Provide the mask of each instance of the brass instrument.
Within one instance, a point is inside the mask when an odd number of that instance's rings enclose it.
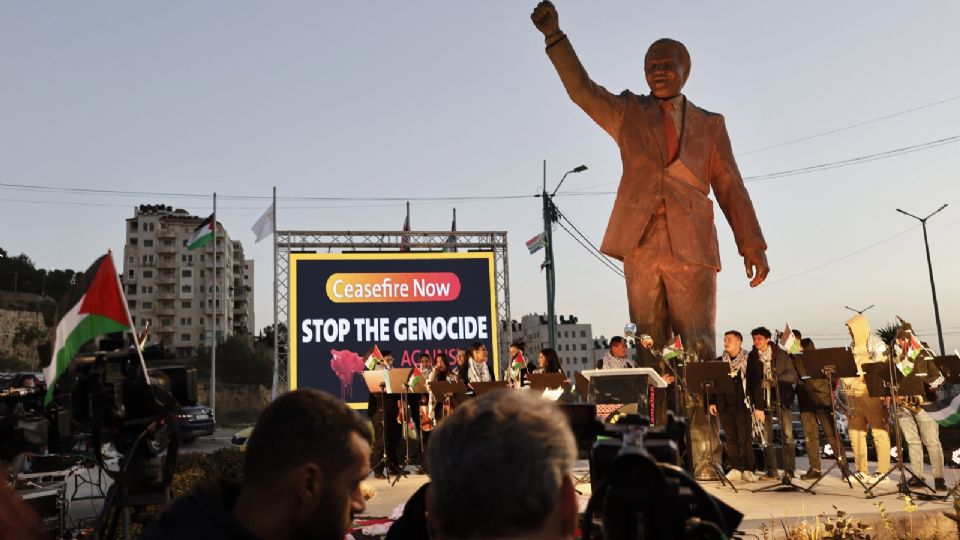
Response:
[[[755,414],[755,409],[750,401],[749,396],[743,400],[748,409],[750,414],[753,434],[759,441],[762,448],[766,448],[769,444],[766,440],[764,422],[760,421]]]

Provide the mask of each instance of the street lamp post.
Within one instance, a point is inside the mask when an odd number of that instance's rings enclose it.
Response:
[[[548,329],[550,348],[557,349],[557,332],[555,314],[555,291],[556,285],[552,235],[552,222],[556,220],[556,212],[552,200],[565,179],[570,173],[577,173],[587,170],[587,166],[581,165],[565,173],[552,193],[546,192],[546,159],[543,163],[543,186],[542,190],[543,216],[545,239],[545,259],[544,264],[546,272],[547,306]]]
[[[848,306],[843,306],[847,309],[857,313],[861,315],[865,312],[874,307],[876,306],[872,305],[871,305],[867,307],[862,309],[858,309]]]
[[[897,207],[896,211],[920,221],[922,225],[927,260],[933,301],[940,353],[941,356],[945,356],[945,350],[937,297],[935,285],[926,224],[927,220],[947,207],[949,204],[943,204],[940,208],[923,218],[911,214]]]

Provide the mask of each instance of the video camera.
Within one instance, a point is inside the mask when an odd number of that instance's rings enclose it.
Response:
[[[743,515],[707,493],[680,464],[686,424],[668,411],[668,424],[663,427],[650,427],[649,421],[628,406],[607,418],[603,433],[610,438],[595,442],[590,458],[590,472],[592,492],[581,526],[585,538],[594,538],[601,528],[603,539],[630,540],[644,538],[726,538],[732,536]]]

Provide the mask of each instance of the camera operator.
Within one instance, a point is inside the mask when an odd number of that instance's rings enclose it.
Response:
[[[212,481],[175,501],[143,534],[142,539],[282,539],[305,538],[342,540],[354,514],[366,509],[359,483],[369,474],[370,439],[367,425],[345,403],[317,390],[303,389],[281,395],[262,412],[250,437],[244,459],[242,484],[236,485],[227,481]]]

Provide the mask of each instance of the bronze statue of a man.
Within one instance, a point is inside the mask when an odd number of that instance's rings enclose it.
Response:
[[[600,251],[623,262],[631,317],[639,332],[651,335],[658,344],[668,343],[673,335],[681,336],[687,350],[695,350],[701,360],[715,359],[716,274],[721,268],[712,204],[708,196],[711,190],[732,229],[752,287],[759,285],[767,276],[766,244],[750,199],[734,159],[723,117],[694,106],[681,92],[691,67],[690,57],[683,43],[664,38],[652,43],[645,56],[644,68],[651,95],[637,95],[625,90],[617,96],[591,80],[579,60],[567,36],[560,30],[557,12],[551,1],[540,2],[530,17],[546,39],[546,51],[571,99],[616,141],[620,149],[623,173]]]

